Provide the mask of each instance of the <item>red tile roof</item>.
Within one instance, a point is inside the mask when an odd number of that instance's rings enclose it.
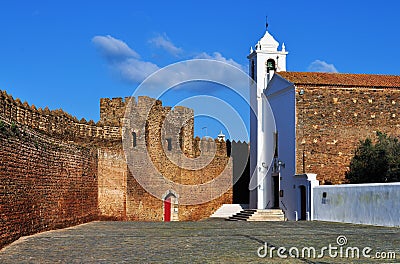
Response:
[[[400,89],[400,76],[394,75],[384,75],[362,74],[354,74],[332,73],[308,72],[279,72],[278,74],[287,80],[297,85],[318,86],[327,86],[350,87],[380,88],[391,88]]]

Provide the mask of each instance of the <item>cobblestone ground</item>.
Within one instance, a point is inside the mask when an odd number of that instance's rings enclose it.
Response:
[[[146,223],[142,222],[94,222],[70,228],[46,232],[23,238],[4,248],[0,252],[0,263],[372,263],[393,263],[400,262],[400,229],[357,225],[317,222],[252,222],[202,221],[195,222]],[[273,253],[273,259],[269,255],[272,246],[277,248],[286,247],[287,251],[280,253],[287,256],[291,247],[299,248],[300,257],[283,259],[278,257],[276,249]],[[363,247],[369,247],[373,250],[367,253],[373,257],[377,253],[384,255],[394,251],[397,259],[384,259],[362,258],[362,251]],[[360,259],[350,258],[345,258],[345,252],[348,247],[358,247],[360,251]],[[328,250],[324,251],[324,258],[317,258],[323,247],[329,247],[329,243],[333,247],[339,247],[331,251],[332,256],[336,251],[339,256],[335,258],[330,257]],[[302,259],[301,252],[304,247],[313,247],[317,250],[315,258],[306,254]],[[265,258],[260,258],[257,254],[258,248],[264,246],[268,242],[268,253]],[[337,244],[337,238],[341,235],[347,239],[347,243],[341,247]],[[344,253],[340,259],[340,247]],[[291,248],[291,253],[296,254],[295,249]],[[264,247],[259,253],[264,255]]]

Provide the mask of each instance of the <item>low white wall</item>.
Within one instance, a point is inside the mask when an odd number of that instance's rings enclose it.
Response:
[[[314,187],[313,205],[314,211],[314,220],[352,223],[361,224],[367,224],[385,226],[400,226],[400,183],[390,183],[386,184],[350,184],[342,185],[320,186]]]

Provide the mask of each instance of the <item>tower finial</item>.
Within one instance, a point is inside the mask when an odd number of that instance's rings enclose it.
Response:
[[[268,16],[266,16],[266,29],[268,29]]]

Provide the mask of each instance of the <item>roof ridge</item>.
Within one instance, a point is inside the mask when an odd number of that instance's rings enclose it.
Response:
[[[400,75],[391,74],[375,73],[377,74],[363,73],[352,73],[334,72],[317,72],[299,71],[281,71],[277,73],[285,75],[286,73],[289,74],[319,74],[324,75],[322,74],[335,75],[356,75],[381,76],[389,76],[400,77]]]
[[[300,85],[309,85],[330,86],[353,87],[378,88],[400,88],[400,75],[372,74],[344,73],[332,73],[310,72],[279,72],[278,74],[283,78],[295,84]]]

